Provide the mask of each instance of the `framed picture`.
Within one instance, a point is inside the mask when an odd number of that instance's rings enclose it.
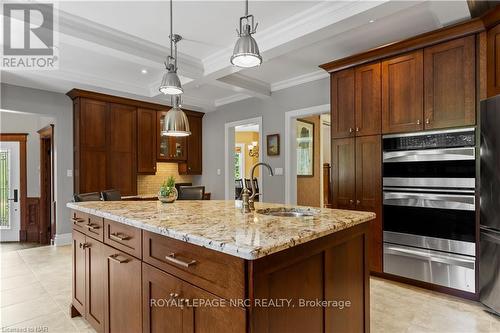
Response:
[[[270,135],[267,135],[267,155],[270,156],[279,156],[280,154],[280,139],[279,134],[274,134]]]
[[[302,120],[296,120],[296,140],[297,162],[297,176],[302,177],[314,177],[314,123],[309,122]]]

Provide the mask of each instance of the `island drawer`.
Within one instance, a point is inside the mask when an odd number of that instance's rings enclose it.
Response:
[[[117,222],[105,219],[104,222],[104,243],[140,259],[142,258],[142,230],[134,227]]]
[[[77,211],[73,211],[71,220],[73,224],[73,229],[81,232],[90,237],[102,242],[103,241],[104,227],[103,218]]]
[[[218,296],[225,298],[245,298],[245,277],[244,260],[240,258],[235,257],[219,252],[150,232],[144,230],[143,235],[143,261],[213,293]]]

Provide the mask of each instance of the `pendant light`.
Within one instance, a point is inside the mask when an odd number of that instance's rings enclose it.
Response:
[[[237,31],[239,37],[235,45],[233,53],[230,60],[232,64],[238,67],[247,68],[258,66],[262,63],[262,58],[260,55],[257,43],[252,36],[256,31],[258,24],[254,24],[254,16],[248,14],[248,0],[245,0],[245,16],[241,17],[240,16],[239,31]]]
[[[164,119],[163,126],[161,133],[162,136],[172,136],[179,137],[188,136],[191,134],[189,126],[189,122],[187,117],[180,107],[180,95],[175,95],[171,96],[172,102],[172,108],[167,113]]]
[[[173,34],[173,21],[172,4],[172,0],[170,0],[170,36],[169,34],[170,42],[170,54],[168,58],[167,62],[165,62],[166,72],[163,77],[159,90],[164,94],[173,95],[178,95],[183,93],[183,89],[179,78],[177,74],[177,43],[182,39],[181,35]],[[174,49],[175,51],[175,58],[174,55]]]

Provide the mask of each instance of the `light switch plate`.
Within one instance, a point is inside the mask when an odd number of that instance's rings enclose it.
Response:
[[[274,174],[278,176],[281,175],[283,175],[283,168],[275,168],[274,170]]]
[[[67,177],[72,177],[73,175],[73,170],[69,169],[67,171]]]
[[[217,175],[220,176],[221,174],[221,169],[217,169]]]

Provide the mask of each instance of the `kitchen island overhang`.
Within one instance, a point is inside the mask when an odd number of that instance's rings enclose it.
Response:
[[[113,332],[113,302],[117,302],[123,295],[110,296],[115,279],[119,285],[121,277],[112,276],[114,265],[128,260],[138,262],[142,273],[134,288],[141,288],[141,299],[135,299],[135,309],[141,308],[140,326],[144,332],[153,332],[159,327],[177,322],[190,331],[255,332],[324,332],[337,331],[348,332],[369,331],[369,290],[368,239],[369,221],[375,218],[375,213],[326,209],[314,209],[315,215],[307,217],[276,217],[256,213],[242,214],[232,201],[183,201],[170,204],[142,201],[138,202],[92,202],[67,204],[73,211],[74,234],[86,237],[108,250],[100,261],[105,275],[102,288],[105,290],[101,317],[103,331]],[[80,295],[79,300],[73,289],[73,313],[87,317],[89,303]],[[172,299],[183,301],[182,308],[152,306],[156,299]],[[276,204],[256,203],[256,209],[284,207]],[[80,250],[81,237],[74,244],[74,258]],[[98,236],[99,223],[104,230]],[[78,277],[74,268],[74,286]],[[84,226],[91,224],[93,229]]]

